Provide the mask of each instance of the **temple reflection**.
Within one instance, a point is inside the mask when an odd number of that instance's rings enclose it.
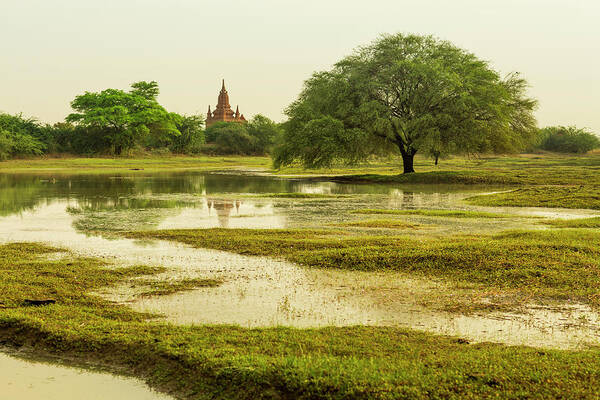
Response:
[[[208,204],[209,216],[213,215],[213,213],[216,213],[219,222],[219,226],[223,228],[229,228],[229,220],[233,209],[235,208],[235,212],[239,215],[239,210],[242,202],[238,200],[234,201],[232,200],[212,199],[208,199]]]

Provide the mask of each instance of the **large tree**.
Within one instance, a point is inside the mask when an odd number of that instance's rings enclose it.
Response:
[[[284,143],[276,150],[274,160],[276,167],[299,161],[306,167],[329,166],[338,162],[355,163],[376,154],[395,152],[401,154],[405,173],[414,172],[413,162],[415,154],[420,151],[432,154],[494,152],[508,152],[521,149],[535,137],[535,120],[532,113],[537,101],[526,97],[527,82],[514,73],[502,78],[488,63],[446,41],[427,36],[397,34],[383,36],[368,46],[359,49],[336,64],[332,70],[316,73],[306,82],[299,98],[285,110],[289,119],[285,124]]]
[[[131,85],[132,89],[128,92],[116,89],[109,89],[99,92],[87,92],[76,97],[70,105],[75,112],[67,116],[67,122],[71,122],[80,127],[85,128],[88,133],[101,136],[109,145],[114,153],[118,155],[131,148],[152,132],[159,137],[169,138],[180,134],[175,125],[176,116],[168,112],[157,102],[156,98],[159,92],[157,82],[138,82]]]

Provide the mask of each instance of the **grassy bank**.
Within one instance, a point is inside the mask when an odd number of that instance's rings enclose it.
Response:
[[[283,175],[297,175],[311,177],[323,176],[344,182],[360,182],[410,184],[464,184],[517,185],[542,185],[591,184],[600,185],[600,153],[576,156],[554,154],[503,156],[474,158],[454,157],[444,161],[436,167],[430,159],[419,156],[415,159],[415,168],[417,172],[413,174],[401,174],[401,160],[397,158],[374,160],[370,163],[353,166],[311,170],[295,167],[288,167],[278,171],[271,171]],[[190,170],[247,169],[256,169],[271,170],[271,161],[269,157],[220,156],[171,156],[167,157],[121,158],[40,158],[24,160],[12,160],[0,162],[0,173],[57,171],[72,173],[108,172],[138,170],[149,172],[162,171]]]
[[[517,218],[521,216],[506,214],[485,212],[458,210],[446,210],[438,209],[440,210],[428,209],[359,209],[353,211],[352,214],[379,215],[412,215],[432,217],[463,218]]]
[[[206,170],[237,169],[247,170],[252,169],[270,169],[270,157],[228,156],[199,156],[195,157],[185,156],[170,156],[168,157],[113,158],[94,157],[90,158],[81,157],[55,158],[18,159],[0,162],[0,173],[31,173],[58,172],[72,174],[83,173],[87,174],[94,173],[134,172],[138,171],[143,173],[169,171],[195,170],[199,171]]]
[[[600,186],[543,186],[539,187],[532,187],[522,188],[507,192],[485,195],[471,197],[466,200],[469,204],[485,206],[539,207],[579,209],[593,209],[600,210]]]
[[[87,294],[89,290],[136,276],[157,273],[155,269],[139,267],[116,271],[107,268],[99,261],[72,257],[48,258],[56,249],[30,244],[0,245],[0,338],[3,344],[94,363],[142,377],[155,387],[174,394],[179,398],[198,399],[415,399],[437,398],[458,399],[491,398],[563,398],[568,391],[570,398],[592,398],[600,396],[600,351],[557,351],[487,344],[469,344],[465,341],[394,328],[358,327],[298,330],[289,328],[247,329],[230,326],[175,326],[146,320],[144,315]],[[57,303],[38,307],[24,306],[23,300],[32,296],[52,297]]]
[[[600,229],[600,217],[592,217],[590,218],[580,218],[567,220],[561,219],[544,221],[543,223],[554,227],[561,228],[579,228]]]
[[[491,236],[483,235],[466,235],[432,239],[396,236],[375,237],[371,236],[355,236],[334,231],[295,230],[225,229],[201,229],[197,230],[170,230],[130,233],[128,237],[172,240],[198,247],[218,249],[244,254],[279,257],[311,267],[369,271],[395,270],[426,276],[442,277],[449,282],[475,284],[482,288],[516,290],[531,298],[581,301],[600,307],[600,297],[597,289],[600,285],[600,232],[576,230],[521,231],[509,232]]]

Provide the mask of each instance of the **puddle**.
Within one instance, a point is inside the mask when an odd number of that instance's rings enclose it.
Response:
[[[402,275],[308,270],[286,262],[267,258],[243,256],[215,250],[194,249],[176,243],[160,241],[140,241],[117,238],[110,232],[126,229],[195,228],[221,227],[260,228],[320,227],[361,217],[348,212],[360,208],[415,208],[482,209],[463,205],[460,200],[484,190],[461,187],[396,187],[389,185],[347,185],[328,182],[307,182],[266,177],[186,173],[139,176],[58,177],[43,180],[30,176],[0,176],[0,241],[36,241],[67,248],[78,254],[102,258],[118,265],[148,264],[169,267],[168,278],[220,278],[225,284],[215,288],[204,288],[172,295],[134,300],[132,290],[125,286],[101,293],[107,298],[128,303],[136,310],[162,313],[168,321],[181,324],[237,324],[248,327],[284,325],[299,327],[363,325],[404,326],[437,333],[461,336],[473,341],[489,341],[545,347],[575,348],[598,343],[598,315],[584,306],[572,305],[557,309],[531,307],[527,315],[496,313],[479,316],[464,316],[434,311],[418,305],[419,296],[436,296],[438,288],[432,282],[419,282]],[[429,229],[411,230],[410,234],[419,235],[491,232],[517,228],[546,229],[535,220],[526,218],[488,219],[430,218],[415,216],[402,217],[426,225]],[[257,193],[289,192],[353,194],[349,197],[326,199],[280,199],[240,196],[234,194]],[[593,211],[496,208],[486,210],[524,215],[544,215],[563,218],[598,215]]]
[[[38,362],[17,358],[0,353],[0,400],[78,400],[82,399],[93,400],[119,399],[138,400],[167,400],[172,398],[154,391],[140,381],[132,378],[121,377],[107,373],[95,372],[78,368],[62,366],[42,362]]]

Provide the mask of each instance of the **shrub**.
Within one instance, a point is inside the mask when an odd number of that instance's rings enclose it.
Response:
[[[596,135],[584,128],[577,128],[574,126],[565,127],[561,125],[556,127],[549,127],[545,128],[540,131],[540,147],[544,150],[567,153],[585,153],[600,147],[600,140]]]

